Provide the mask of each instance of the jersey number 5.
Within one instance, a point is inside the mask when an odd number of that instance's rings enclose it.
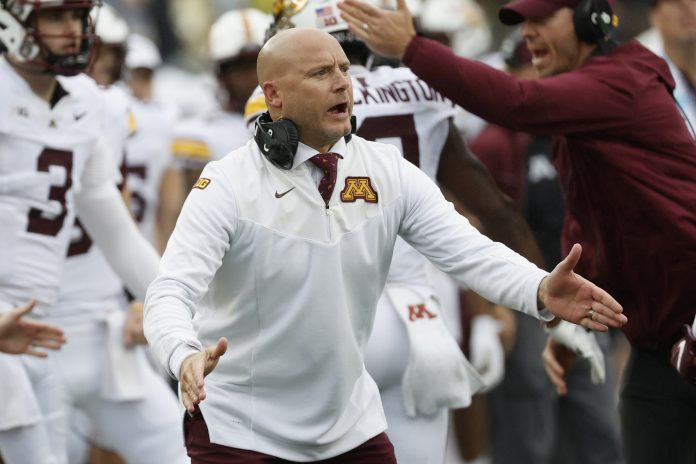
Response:
[[[138,223],[142,222],[144,217],[147,205],[145,197],[139,192],[134,189],[130,191],[131,197],[131,212]],[[141,183],[144,183],[147,177],[147,167],[144,165],[126,165],[126,172],[128,177],[137,178],[141,179]],[[144,191],[144,186],[142,188]]]

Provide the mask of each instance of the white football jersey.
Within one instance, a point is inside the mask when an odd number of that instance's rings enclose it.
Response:
[[[172,128],[174,124],[174,115],[160,104],[153,102],[143,102],[129,95],[130,104],[136,123],[135,131],[126,143],[126,156],[125,163],[127,184],[131,197],[131,210],[144,235],[152,242],[154,238],[155,224],[162,176],[165,170],[170,166],[172,157],[170,150],[172,138]]]
[[[202,118],[193,118],[185,120],[176,126],[174,137],[171,148],[177,165],[185,168],[200,169],[209,161],[221,159],[233,150],[245,144],[248,140],[249,134],[242,114],[218,110]]]
[[[455,116],[455,105],[425,83],[405,67],[395,68],[383,66],[371,71],[356,67],[351,68],[353,79],[354,114],[357,120],[357,134],[365,138],[391,144],[397,146],[405,158],[417,166],[435,181],[437,174],[441,152],[449,131],[449,120]],[[400,238],[396,242],[393,258],[388,277],[388,282],[401,282],[415,284],[423,284],[426,280],[426,259]]]
[[[86,309],[98,309],[107,300],[121,297],[123,293],[123,285],[120,279],[111,268],[103,255],[77,219],[74,224],[71,235],[71,240],[63,273],[61,279],[59,299],[52,313],[58,317],[81,312]],[[119,87],[111,86],[109,87],[99,87],[99,93],[103,103],[103,120],[100,128],[109,144],[114,170],[123,172],[125,143],[132,131],[135,123],[130,108],[127,94]],[[120,176],[112,180],[118,184],[123,180]]]
[[[383,66],[371,71],[356,67],[352,67],[354,107],[353,112],[357,120],[357,134],[365,138],[391,144],[398,147],[406,159],[419,167],[434,181],[436,177],[441,152],[449,130],[449,120],[455,116],[455,105],[429,86],[405,67],[395,68]]]
[[[103,103],[95,83],[86,76],[57,77],[59,84],[67,93],[52,106],[34,93],[25,80],[16,73],[3,56],[0,61],[0,192],[0,300],[15,304],[23,302],[32,297],[37,298],[40,308],[55,303],[71,229],[75,215],[75,197],[81,190],[84,174],[94,176],[90,181],[99,181],[98,177],[112,175],[94,167],[108,155],[108,147],[102,137]]]

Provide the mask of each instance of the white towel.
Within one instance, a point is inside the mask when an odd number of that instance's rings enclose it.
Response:
[[[461,350],[443,322],[438,304],[431,294],[405,285],[388,284],[385,289],[386,293],[407,331],[410,345],[409,362],[402,380],[402,390],[407,414],[411,417],[421,414],[430,415],[442,408],[462,408],[471,405],[471,396],[483,388],[484,383],[477,371],[466,359]]]
[[[127,313],[120,310],[113,310],[105,313],[104,320],[107,326],[107,363],[102,382],[101,391],[104,398],[116,401],[126,401],[143,399],[145,395],[145,386],[144,377],[148,368],[145,355],[141,347],[125,348],[123,341],[123,331]]]
[[[41,418],[39,407],[28,373],[23,364],[21,356],[0,353],[0,396],[3,400],[3,405],[0,409],[0,431],[6,430],[16,427],[33,425],[39,423]]]

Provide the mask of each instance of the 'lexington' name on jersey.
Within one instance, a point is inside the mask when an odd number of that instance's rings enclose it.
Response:
[[[408,79],[396,80],[383,86],[369,87],[365,77],[359,76],[354,78],[361,84],[358,88],[354,86],[354,104],[356,105],[373,103],[377,104],[407,102],[415,101],[418,102],[423,101],[444,102],[448,100],[420,79]]]

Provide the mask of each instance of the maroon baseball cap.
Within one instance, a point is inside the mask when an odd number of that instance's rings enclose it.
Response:
[[[499,18],[502,23],[506,25],[517,25],[529,18],[534,19],[544,18],[551,15],[560,8],[564,7],[575,8],[580,0],[514,0],[503,6],[499,11]]]

